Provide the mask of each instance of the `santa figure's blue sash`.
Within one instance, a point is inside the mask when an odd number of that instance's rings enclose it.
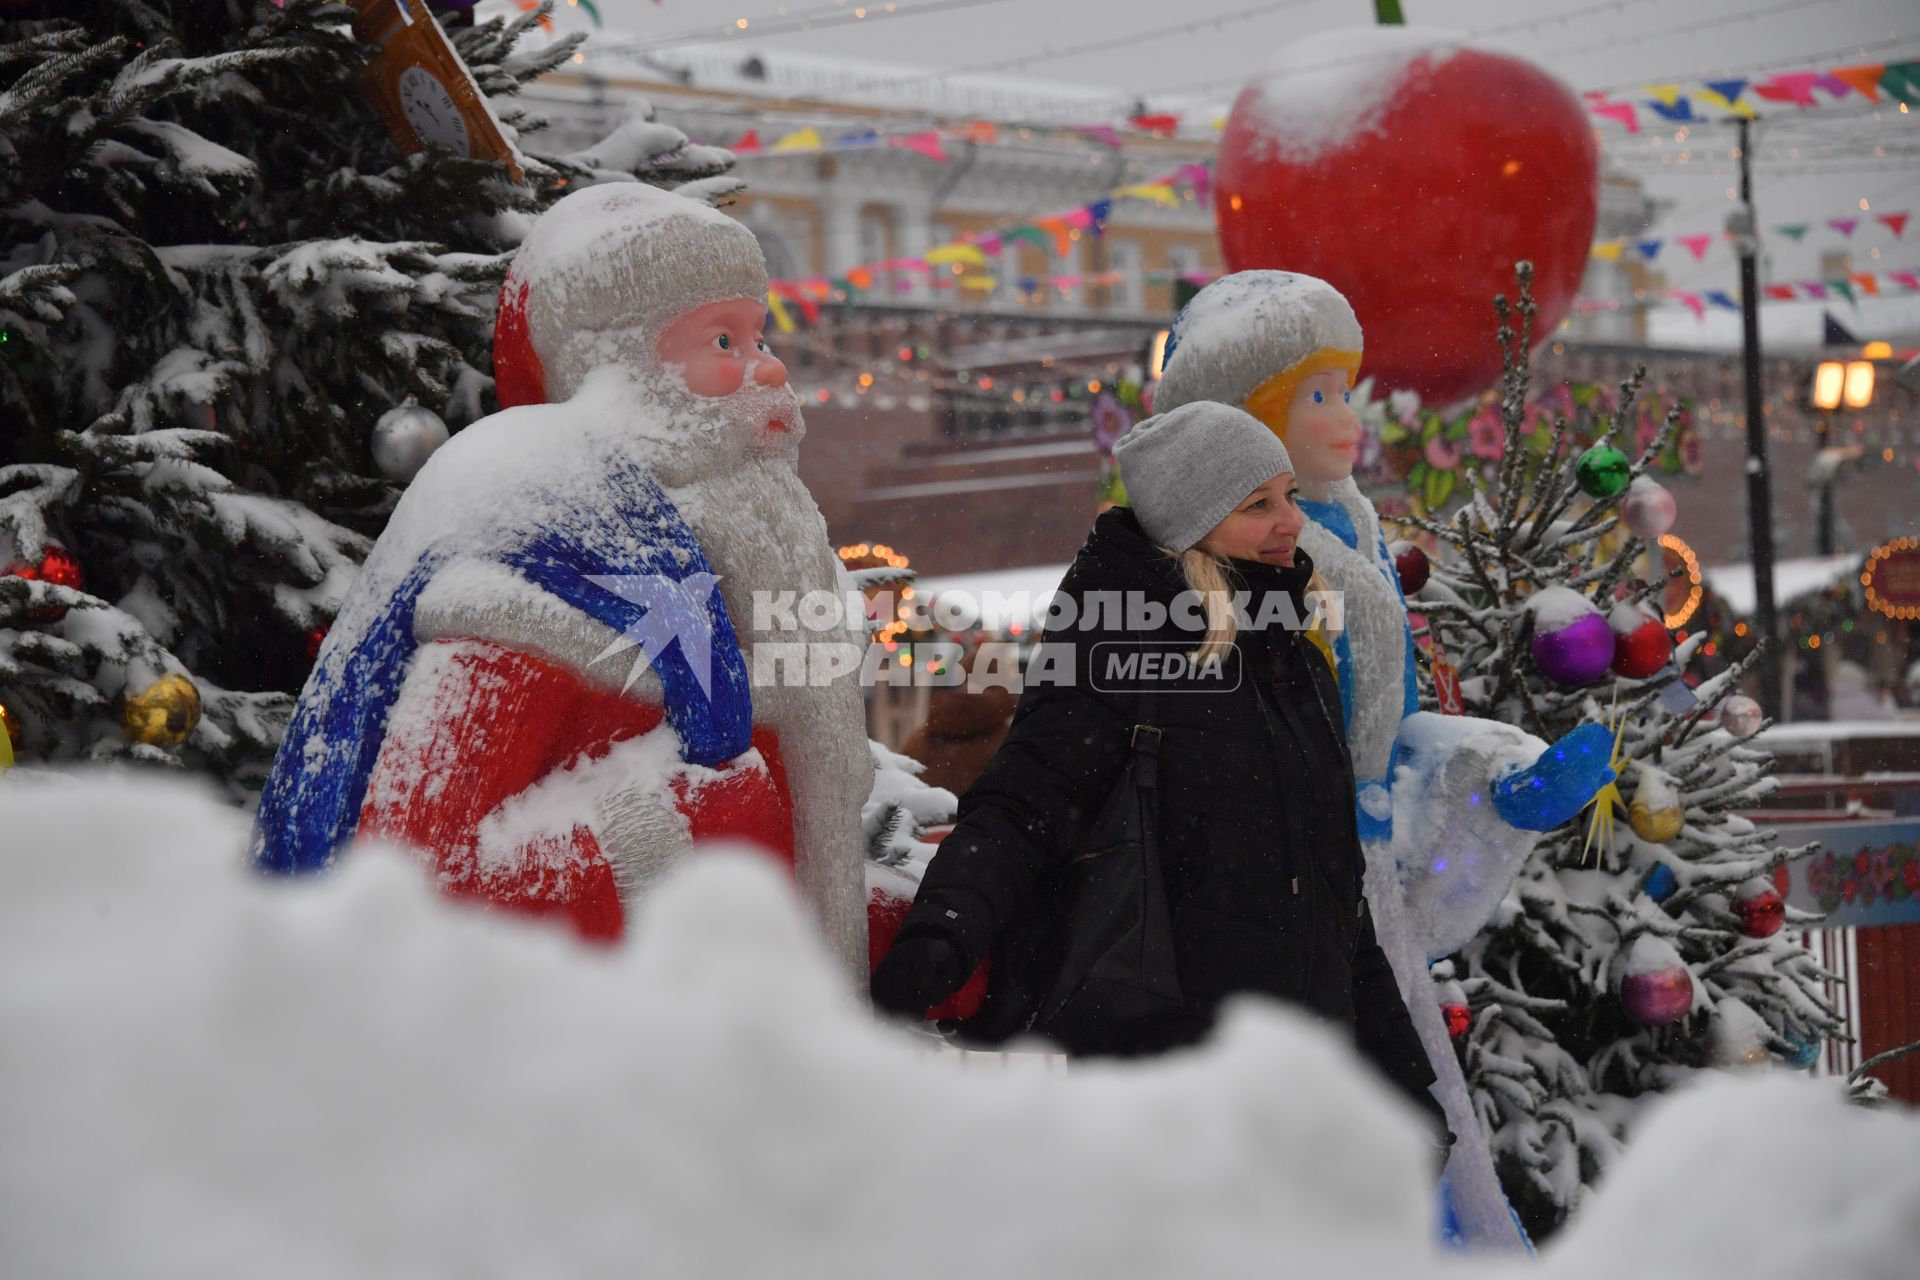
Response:
[[[455,537],[425,550],[343,658],[325,652],[304,689],[263,791],[256,824],[254,859],[262,869],[286,874],[321,869],[354,834],[387,723],[416,649],[415,611],[422,592],[444,566],[475,555]],[[712,581],[713,570],[690,527],[658,484],[631,464],[611,468],[587,491],[557,496],[542,504],[542,525],[520,531],[487,557],[620,634],[660,631],[641,625],[662,596],[642,591],[621,594],[593,579]],[[700,601],[673,620],[673,635],[704,621],[710,672],[697,671],[678,638],[650,654],[665,693],[664,716],[679,738],[681,757],[694,764],[717,765],[742,754],[751,744],[752,706],[746,661],[719,593],[709,587]]]

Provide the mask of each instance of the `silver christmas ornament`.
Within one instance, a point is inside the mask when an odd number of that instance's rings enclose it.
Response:
[[[407,483],[419,472],[429,458],[449,437],[448,428],[439,416],[410,396],[406,403],[389,411],[378,420],[371,435],[371,451],[376,466],[385,477],[400,483]]]
[[[1763,718],[1762,709],[1756,701],[1744,695],[1732,695],[1720,705],[1720,725],[1732,736],[1743,739],[1751,736],[1760,728]]]

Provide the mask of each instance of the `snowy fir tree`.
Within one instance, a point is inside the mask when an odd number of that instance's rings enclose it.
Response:
[[[1740,814],[1773,792],[1772,756],[1742,743],[1762,722],[1737,685],[1757,652],[1690,688],[1684,675],[1704,636],[1673,640],[1660,609],[1669,574],[1635,575],[1644,550],[1673,521],[1673,498],[1644,473],[1676,424],[1634,459],[1623,452],[1643,371],[1623,386],[1620,406],[1587,441],[1566,423],[1531,425],[1525,413],[1532,320],[1529,267],[1521,263],[1518,304],[1496,301],[1505,367],[1501,390],[1506,449],[1491,481],[1470,473],[1470,496],[1453,515],[1408,521],[1442,552],[1412,606],[1429,620],[1422,666],[1424,698],[1518,725],[1551,742],[1586,721],[1617,727],[1616,782],[1584,819],[1545,836],[1521,871],[1496,920],[1435,975],[1453,982],[1471,1020],[1460,1039],[1466,1071],[1506,1189],[1537,1240],[1567,1220],[1620,1151],[1642,1099],[1707,1070],[1809,1063],[1824,1039],[1843,1033],[1823,990],[1828,975],[1782,926],[1810,919],[1783,907],[1771,873],[1801,853]]]
[[[518,155],[519,169],[438,150],[406,155],[361,88],[375,47],[354,37],[352,7],[320,0],[14,0],[0,8],[0,571],[0,703],[22,759],[52,761],[132,756],[210,771],[245,791],[269,762],[314,649],[400,491],[409,461],[403,430],[455,430],[492,410],[491,346],[496,296],[511,252],[540,209],[579,185],[638,178],[712,201],[738,187],[727,151],[694,145],[637,103],[614,134],[584,154],[546,155],[533,144],[542,123],[516,100],[519,87],[569,58],[579,37],[518,49],[545,9],[448,33]],[[376,467],[375,425],[394,410],[399,455]]]

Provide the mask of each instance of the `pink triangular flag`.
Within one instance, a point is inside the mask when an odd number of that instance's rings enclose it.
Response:
[[[1704,321],[1705,303],[1699,294],[1683,291],[1674,291],[1671,295],[1695,314],[1697,320]]]
[[[1787,102],[1800,107],[1813,105],[1813,87],[1821,78],[1817,72],[1793,72],[1779,74],[1753,87],[1753,92],[1766,100],[1778,102]]]
[[[1590,104],[1589,108],[1593,113],[1616,121],[1624,125],[1628,134],[1637,134],[1639,130],[1636,108],[1630,103],[1618,102],[1596,102]]]
[[[890,145],[908,149],[941,163],[946,163],[949,158],[941,146],[939,133],[931,131],[895,136],[888,140]]]
[[[1676,242],[1687,248],[1697,261],[1703,260],[1705,252],[1715,238],[1710,235],[1690,235],[1672,237]]]
[[[1887,273],[1889,278],[1911,290],[1920,290],[1920,273],[1912,271],[1896,271]]]
[[[1857,218],[1846,218],[1842,219],[1827,219],[1827,225],[1841,233],[1843,237],[1850,238],[1859,221]]]

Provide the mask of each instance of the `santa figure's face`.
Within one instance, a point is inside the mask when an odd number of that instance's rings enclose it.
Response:
[[[734,299],[698,305],[670,321],[654,341],[655,368],[666,384],[660,389],[673,423],[673,456],[658,463],[663,479],[671,485],[726,471],[753,458],[781,457],[791,464],[804,429],[798,403],[788,383],[785,365],[770,351],[764,336],[765,308],[758,299]]]
[[[748,384],[783,388],[788,381],[785,366],[770,350],[764,339],[764,306],[756,300],[740,299],[703,304],[678,317],[659,335],[655,350],[663,366],[677,367],[684,384],[696,395],[713,398],[730,396]]]

